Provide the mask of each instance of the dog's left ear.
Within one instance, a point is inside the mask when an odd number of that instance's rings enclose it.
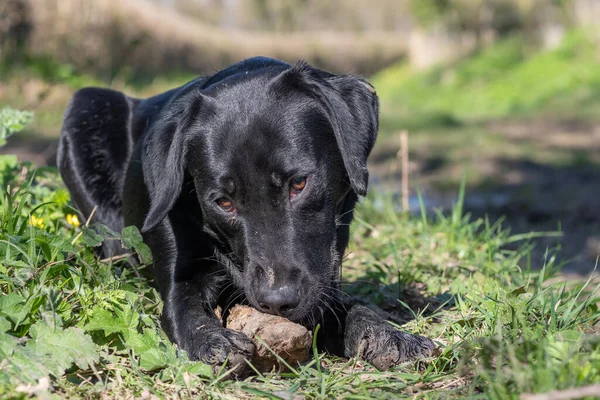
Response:
[[[364,79],[350,75],[336,75],[314,68],[303,62],[301,62],[282,74],[281,79],[288,84],[309,94],[317,99],[324,107],[331,123],[337,143],[341,153],[351,186],[357,194],[363,196],[367,193],[368,181],[367,158],[373,147],[377,136],[379,117],[379,104],[375,89]]]
[[[324,88],[323,92],[329,103],[331,118],[335,136],[353,189],[358,195],[363,196],[367,193],[369,173],[367,167],[367,159],[374,145],[378,133],[379,111],[379,103],[374,87],[364,80],[353,76],[339,76],[325,79],[332,86]]]

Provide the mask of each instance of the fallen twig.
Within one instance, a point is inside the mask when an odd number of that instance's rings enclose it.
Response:
[[[527,393],[520,396],[520,400],[563,400],[578,399],[583,397],[592,396],[600,396],[600,384],[595,384],[581,387],[562,390],[555,390],[550,392],[538,394],[533,394]]]

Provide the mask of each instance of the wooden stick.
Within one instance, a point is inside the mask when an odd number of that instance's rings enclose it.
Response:
[[[89,227],[89,224],[91,220],[97,209],[97,204],[93,209],[85,224],[86,227]],[[83,231],[81,231],[73,240],[70,245],[74,245],[77,241],[83,234]]]
[[[409,212],[409,164],[408,141],[408,132],[404,130],[400,132],[400,139],[401,147],[397,155],[401,162],[401,171],[402,169],[401,184],[402,206],[404,212]]]
[[[555,390],[547,393],[535,394],[525,393],[520,396],[520,400],[566,400],[577,399],[588,396],[593,397],[600,395],[600,384],[592,384],[592,385],[562,390]]]

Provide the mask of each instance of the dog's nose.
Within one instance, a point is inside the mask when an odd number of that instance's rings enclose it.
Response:
[[[300,297],[298,291],[289,286],[283,286],[273,290],[269,289],[259,291],[257,295],[257,300],[261,308],[266,312],[282,316],[288,315],[300,304]]]

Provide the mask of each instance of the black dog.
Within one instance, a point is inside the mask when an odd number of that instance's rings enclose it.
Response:
[[[89,88],[76,92],[65,114],[58,156],[59,169],[75,203],[87,218],[96,206],[95,219],[117,231],[130,224],[139,227],[152,252],[156,279],[164,302],[162,324],[169,337],[195,359],[216,365],[226,361],[242,370],[255,347],[245,335],[224,328],[213,311],[218,304],[223,308],[245,301],[260,311],[284,316],[311,328],[322,325],[319,348],[348,358],[357,355],[383,369],[415,356],[430,355],[434,345],[429,339],[397,331],[369,309],[356,305],[347,312],[340,298],[340,263],[349,239],[349,227],[358,195],[366,195],[368,176],[366,161],[375,141],[378,127],[378,99],[372,86],[358,77],[334,75],[302,63],[292,66],[277,60],[260,57],[240,62],[208,78],[199,78],[181,87],[143,101],[112,90]],[[104,244],[105,256],[123,253],[118,244]]]

